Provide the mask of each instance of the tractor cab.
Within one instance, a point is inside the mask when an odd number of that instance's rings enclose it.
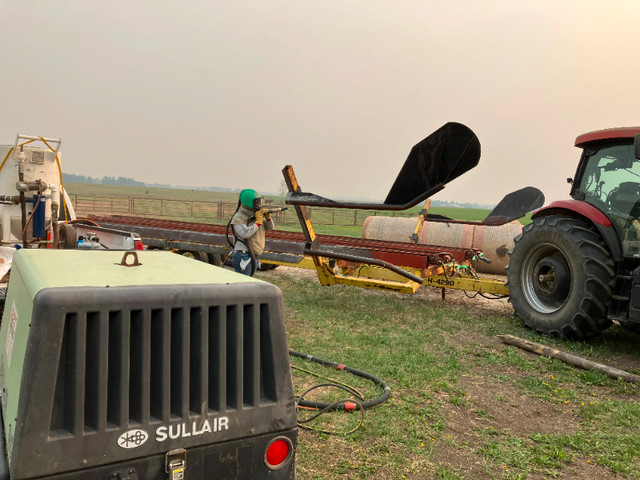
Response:
[[[640,161],[638,151],[640,145],[636,145],[635,137],[640,131],[640,127],[599,131],[579,136],[576,140],[576,146],[581,147],[583,151],[570,194],[574,199],[584,201],[601,211],[612,223],[619,237],[624,258],[640,257]]]

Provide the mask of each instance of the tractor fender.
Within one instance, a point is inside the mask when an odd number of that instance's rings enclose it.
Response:
[[[551,204],[538,210],[532,214],[532,219],[540,217],[555,215],[567,215],[576,218],[581,218],[586,220],[595,226],[607,245],[612,257],[615,262],[619,262],[623,260],[620,238],[612,222],[604,213],[593,206],[583,201],[577,200],[561,200],[552,202]]]

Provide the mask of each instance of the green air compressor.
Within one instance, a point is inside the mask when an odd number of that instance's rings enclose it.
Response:
[[[281,293],[277,286],[171,253],[159,251],[140,251],[21,249],[14,255],[0,331],[0,373],[2,416],[0,479],[123,480],[190,479],[287,479],[295,477],[294,455],[297,443],[296,414],[285,333]]]

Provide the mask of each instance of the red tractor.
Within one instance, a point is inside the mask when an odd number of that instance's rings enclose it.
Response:
[[[507,270],[510,299],[516,314],[526,326],[542,333],[580,340],[597,335],[615,322],[631,329],[640,329],[640,127],[600,130],[578,136],[574,144],[583,150],[574,178],[567,181],[571,183],[570,200],[556,201],[534,213],[533,220],[515,240]]]

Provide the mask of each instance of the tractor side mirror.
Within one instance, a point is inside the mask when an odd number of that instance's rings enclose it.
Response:
[[[636,134],[634,140],[634,148],[635,158],[640,160],[640,134]]]

